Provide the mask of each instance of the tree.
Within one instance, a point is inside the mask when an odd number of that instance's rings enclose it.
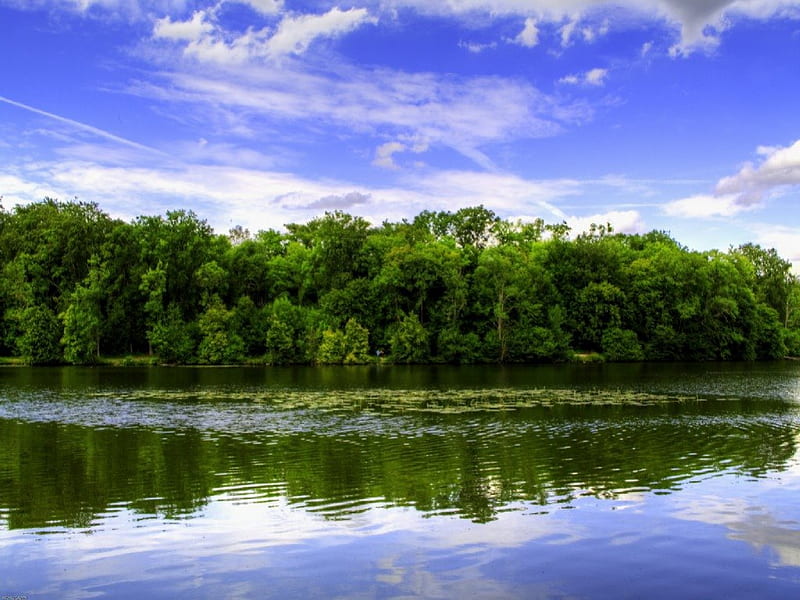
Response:
[[[605,281],[600,283],[590,282],[579,294],[577,328],[580,333],[582,342],[589,350],[601,350],[603,335],[607,330],[620,328],[622,324],[622,312],[625,299],[624,293],[616,286]]]
[[[156,326],[163,326],[163,322],[165,318],[164,298],[166,290],[166,272],[162,267],[160,262],[155,268],[151,269],[142,275],[139,290],[145,295],[144,310],[147,320],[147,337],[150,344],[149,353],[152,354],[153,348],[153,331]]]
[[[52,364],[61,362],[62,356],[59,340],[62,334],[62,329],[56,315],[46,305],[38,304],[22,310],[18,315],[19,325],[21,333],[17,340],[19,352],[27,364],[35,365]]]
[[[103,316],[101,311],[102,293],[102,272],[95,257],[93,258],[89,274],[84,282],[76,287],[70,298],[70,303],[66,310],[58,316],[64,324],[64,332],[61,341],[64,347],[64,359],[74,364],[87,364],[96,362],[100,355],[100,337],[102,329]]]
[[[328,329],[323,332],[321,342],[317,351],[317,362],[321,364],[340,364],[344,362],[347,350],[347,344],[344,332],[338,329]]]
[[[303,308],[293,304],[287,297],[280,297],[274,301],[271,308],[266,335],[266,341],[267,361],[273,364],[285,364],[306,361],[304,342],[307,328]]]
[[[200,303],[205,307],[216,298],[218,299],[226,290],[229,277],[225,270],[214,260],[211,260],[202,264],[196,271],[195,276],[198,286],[201,291]]]
[[[369,223],[361,217],[355,217],[341,211],[325,212],[324,217],[315,219],[304,225],[290,224],[286,226],[293,238],[312,250],[312,261],[316,288],[319,294],[331,289],[342,287],[352,278],[360,276],[363,272],[360,254],[369,230]]]
[[[184,321],[179,307],[175,304],[170,304],[164,313],[154,324],[148,333],[148,337],[153,349],[163,363],[175,363],[179,364],[191,362],[193,358],[195,347],[194,337],[191,325]]]
[[[345,350],[344,362],[348,364],[360,364],[368,361],[369,353],[369,331],[358,323],[359,322],[352,318],[347,321],[344,332]]]
[[[602,338],[602,350],[607,360],[612,361],[637,361],[644,359],[644,354],[634,331],[621,329],[618,327],[612,327],[604,331]]]
[[[411,313],[405,316],[396,324],[390,337],[391,357],[395,362],[417,363],[427,361],[429,354],[429,333],[421,323],[415,314]]]
[[[790,297],[793,278],[791,271],[791,263],[781,258],[773,247],[767,250],[756,244],[749,243],[740,246],[731,252],[745,256],[753,266],[755,278],[755,290],[756,298],[777,312],[780,323],[784,326],[788,326]]]
[[[139,242],[140,260],[145,266],[145,270],[158,270],[163,271],[162,305],[167,306],[173,304],[178,306],[184,318],[194,321],[201,306],[199,300],[201,296],[200,282],[197,277],[197,272],[203,264],[224,255],[230,244],[226,236],[214,236],[211,227],[190,210],[167,211],[166,217],[156,216],[140,217],[134,221],[133,227]]]
[[[232,330],[242,341],[244,345],[244,351],[247,356],[255,356],[264,354],[266,350],[265,342],[268,324],[268,319],[265,310],[258,308],[249,296],[241,296],[237,302],[233,312],[231,323]]]
[[[227,310],[218,296],[213,296],[208,302],[207,308],[199,317],[198,324],[201,337],[198,349],[198,358],[201,363],[210,364],[228,364],[241,362],[244,355],[244,343],[239,335],[232,331],[233,311]]]

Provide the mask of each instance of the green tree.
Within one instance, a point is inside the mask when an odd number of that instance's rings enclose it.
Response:
[[[232,329],[232,324],[234,313],[226,308],[219,297],[215,295],[208,302],[207,308],[199,317],[198,324],[201,337],[198,349],[198,358],[201,363],[210,364],[228,364],[241,362],[244,356],[244,341]]]
[[[17,340],[19,353],[28,364],[35,365],[52,364],[61,362],[62,354],[59,342],[62,335],[62,328],[54,312],[45,305],[39,304],[21,310],[18,315],[19,325],[21,333]]]
[[[267,361],[273,364],[286,364],[304,362],[308,359],[305,343],[308,328],[306,322],[304,310],[291,302],[288,298],[282,296],[273,302],[266,332],[266,353]]]
[[[634,331],[621,329],[618,327],[613,327],[605,330],[602,337],[602,350],[606,359],[610,361],[637,361],[644,359],[644,353]]]
[[[102,295],[102,271],[96,258],[93,258],[89,274],[84,282],[76,287],[71,295],[69,304],[66,310],[59,315],[64,327],[61,342],[64,347],[64,358],[69,362],[75,364],[87,364],[96,362],[100,355],[100,339],[102,328],[103,317],[101,309]]]
[[[369,331],[355,320],[351,318],[346,323],[344,332],[345,350],[344,362],[348,364],[361,364],[369,361]]]
[[[411,313],[403,317],[394,327],[390,337],[391,357],[395,362],[416,363],[427,361],[429,354],[429,334],[415,314]]]
[[[154,351],[162,362],[182,364],[191,362],[194,356],[195,346],[194,333],[191,324],[184,321],[179,307],[175,304],[170,304],[164,313],[148,332],[148,338]]]
[[[338,329],[328,329],[323,332],[321,342],[317,351],[317,362],[321,364],[340,364],[344,362],[347,350],[347,342],[344,332]]]
[[[268,324],[268,318],[265,310],[259,309],[249,296],[242,296],[238,300],[234,309],[231,323],[233,332],[244,342],[244,351],[247,356],[256,356],[263,355],[266,351],[266,339]]]

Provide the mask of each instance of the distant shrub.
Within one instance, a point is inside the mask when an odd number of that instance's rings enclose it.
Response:
[[[644,354],[635,332],[631,330],[616,328],[610,328],[603,333],[602,340],[603,353],[607,360],[616,362],[633,361],[643,360]]]

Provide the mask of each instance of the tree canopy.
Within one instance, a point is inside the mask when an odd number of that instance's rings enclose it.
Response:
[[[285,231],[250,232],[239,227],[222,236],[191,211],[172,211],[163,216],[142,216],[129,223],[112,219],[95,204],[46,200],[0,213],[0,353],[22,357],[31,364],[94,363],[102,357],[149,353],[158,361],[177,363],[362,363],[377,358],[397,362],[529,362],[566,360],[578,353],[597,353],[609,360],[756,360],[800,354],[800,285],[789,264],[774,251],[750,243],[724,251],[692,251],[661,231],[635,235],[615,233],[609,225],[595,225],[587,232],[571,237],[568,225],[504,221],[482,205],[452,212],[423,212],[410,221],[373,226],[360,217],[336,211],[302,224],[287,224]]]

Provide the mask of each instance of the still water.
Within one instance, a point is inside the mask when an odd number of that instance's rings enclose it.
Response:
[[[621,365],[539,367],[382,367],[265,369],[255,368],[0,369],[0,596],[47,598],[783,598],[800,596],[800,362],[771,364]]]

